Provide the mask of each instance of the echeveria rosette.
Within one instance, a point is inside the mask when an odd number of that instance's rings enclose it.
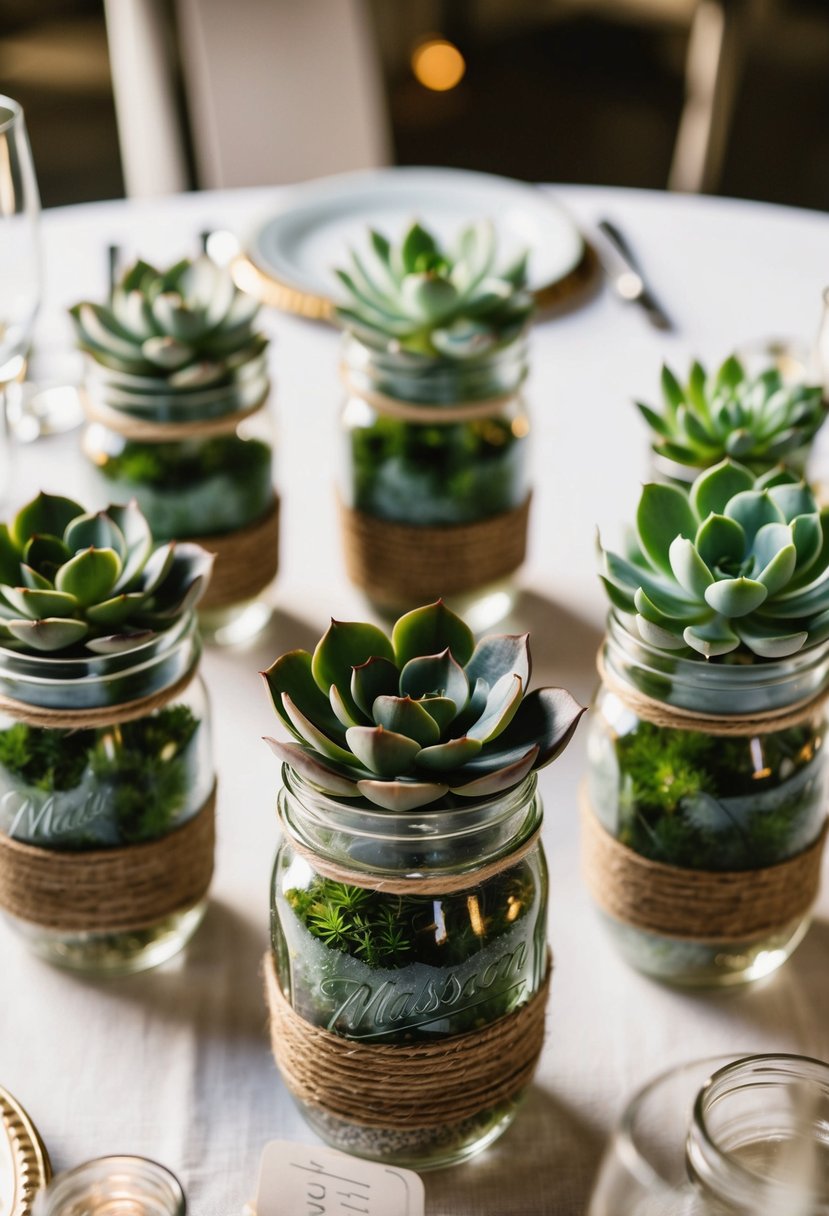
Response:
[[[533,770],[552,762],[568,744],[584,709],[562,688],[541,688],[527,694],[531,668],[528,636],[491,635],[477,643],[464,622],[439,601],[401,616],[390,636],[372,624],[333,621],[313,653],[297,649],[281,656],[264,674],[276,712],[296,742],[267,739],[277,756],[322,791],[337,798],[363,798],[384,809],[403,811],[427,805],[452,793],[466,799],[489,797],[514,787]]]
[[[689,489],[652,483],[643,487],[629,552],[625,557],[600,548],[601,572],[610,600],[619,611],[634,616],[641,637],[661,650],[691,650],[709,659],[739,651],[763,659],[784,658],[829,639],[829,509],[820,511],[810,487],[786,469],[772,469],[758,478],[744,465],[727,459],[698,476]]]
[[[500,270],[496,265],[496,239],[492,223],[481,221],[460,232],[454,252],[444,249],[433,235],[416,222],[408,229],[400,245],[393,245],[379,232],[370,231],[370,249],[364,256],[352,249],[350,269],[336,272],[348,296],[348,302],[335,311],[340,325],[370,347],[452,360],[469,360],[493,351],[515,339],[525,327],[534,307],[533,299],[527,288],[527,253]]]
[[[171,542],[156,547],[146,520],[135,502],[91,514],[70,498],[42,493],[25,505],[8,525],[0,523],[0,644],[10,649],[64,656],[117,653],[151,640],[155,634],[171,627],[198,602],[209,580],[213,557],[196,544]]]
[[[716,372],[709,375],[699,362],[693,363],[687,383],[682,386],[668,366],[663,367],[661,381],[664,406],[661,413],[641,402],[635,403],[654,435],[653,452],[673,462],[699,469],[710,467],[727,457],[734,458],[759,473],[807,448],[827,415],[820,386],[785,383],[779,369],[771,368],[750,377],[738,359],[731,355]]]
[[[204,256],[191,261],[186,259],[162,272],[139,259],[115,287],[109,306],[83,301],[70,309],[79,346],[97,362],[116,371],[159,380],[158,387],[177,390],[212,388],[235,382],[267,345],[267,338],[253,328],[259,304],[253,297],[237,289],[228,271]]]

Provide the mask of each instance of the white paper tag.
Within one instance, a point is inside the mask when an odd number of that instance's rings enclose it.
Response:
[[[359,1159],[326,1147],[300,1144],[284,1141],[271,1141],[265,1147],[261,1160],[255,1216],[424,1216],[425,1200],[424,1186],[419,1176],[411,1171]]]

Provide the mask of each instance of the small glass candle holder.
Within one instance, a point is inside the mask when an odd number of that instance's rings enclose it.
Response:
[[[56,1176],[40,1194],[34,1206],[33,1216],[186,1216],[187,1204],[181,1185],[170,1171],[153,1161],[142,1157],[119,1155],[97,1158]]]

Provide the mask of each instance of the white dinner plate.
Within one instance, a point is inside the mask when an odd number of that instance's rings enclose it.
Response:
[[[349,248],[364,249],[369,225],[396,241],[415,218],[443,239],[451,241],[465,224],[480,218],[491,218],[497,229],[500,261],[507,262],[525,248],[530,249],[529,280],[532,291],[543,291],[575,271],[585,252],[584,242],[572,218],[549,195],[532,185],[487,174],[453,169],[402,167],[347,174],[321,179],[291,189],[279,211],[260,222],[248,239],[246,252],[255,269],[279,286],[319,303],[318,316],[330,310],[330,302],[341,299],[341,289],[333,268],[347,265]]]

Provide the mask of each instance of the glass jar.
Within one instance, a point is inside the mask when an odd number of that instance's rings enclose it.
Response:
[[[826,1216],[829,1209],[829,1065],[807,1058],[779,1055],[741,1058],[717,1057],[683,1065],[662,1075],[637,1094],[623,1114],[604,1155],[587,1216],[759,1216]]]
[[[344,340],[343,356],[347,395],[342,415],[343,455],[339,486],[343,506],[367,518],[422,531],[403,544],[432,546],[434,561],[440,563],[439,541],[431,530],[459,528],[502,517],[507,525],[529,499],[529,422],[522,388],[527,372],[527,339],[523,334],[493,353],[464,361],[435,359],[404,352],[382,352],[371,349],[349,335]],[[514,602],[513,574],[522,561],[527,519],[515,516],[513,545],[517,552],[502,559],[495,576],[462,575],[463,584],[443,598],[479,632],[503,617]],[[391,581],[385,586],[373,581],[363,589],[378,612],[395,617],[443,591],[440,573],[436,574],[441,585],[423,587],[416,595]],[[473,407],[467,418],[446,420],[453,407]],[[475,403],[491,403],[476,414]]]
[[[775,866],[804,852],[819,841],[826,821],[827,765],[825,705],[798,724],[754,734],[725,736],[661,725],[642,718],[624,697],[625,687],[665,706],[707,715],[756,715],[805,703],[824,690],[829,673],[829,647],[825,644],[780,660],[754,662],[692,659],[651,647],[611,612],[602,654],[606,677],[595,699],[588,737],[588,796],[591,810],[608,834],[639,856],[667,866],[712,873],[744,872]],[[717,985],[757,979],[779,967],[799,944],[809,924],[810,911],[794,916],[766,934],[743,939],[705,941],[706,908],[700,907],[700,940],[650,931],[601,913],[614,942],[629,962],[648,974],[679,984]]]
[[[515,789],[487,800],[447,803],[392,813],[327,797],[286,766],[278,804],[285,833],[275,861],[272,888],[272,946],[279,985],[290,1006],[306,1022],[356,1043],[399,1045],[431,1044],[486,1027],[523,1006],[544,987],[548,969],[546,938],[547,868],[538,833],[543,813],[533,774]],[[461,1161],[493,1141],[513,1120],[522,1093],[454,1123],[419,1127],[417,1106],[411,1111],[411,1126],[378,1127],[340,1118],[319,1102],[297,1101],[314,1130],[334,1147],[356,1155],[424,1169]],[[384,880],[413,877],[410,894],[393,894],[382,891]],[[352,882],[337,881],[330,876],[331,863],[355,876]],[[428,894],[416,894],[417,880],[429,881]],[[451,894],[434,894],[444,880]]]
[[[215,783],[207,695],[197,671],[201,645],[192,613],[171,629],[126,653],[65,659],[0,649],[0,694],[26,706],[57,711],[112,709],[113,722],[90,726],[32,725],[12,709],[0,708],[0,833],[22,845],[75,857],[94,850],[99,855],[159,840],[191,821],[211,797]],[[39,956],[65,967],[98,972],[131,972],[155,965],[177,952],[195,931],[205,911],[205,895],[142,927],[118,930],[65,930],[5,910],[9,921]],[[145,715],[120,721],[119,706],[169,689],[176,689],[170,699]]]
[[[263,352],[246,369],[242,383],[207,390],[159,394],[152,380],[111,370],[87,359],[87,382],[91,420],[81,441],[91,475],[90,495],[103,506],[136,499],[157,540],[196,540],[218,554],[214,576],[199,609],[203,637],[223,644],[249,640],[265,626],[272,612],[262,594],[276,573],[278,535],[276,522],[269,526],[276,509],[274,481],[274,422],[266,402],[268,387],[266,357]],[[259,542],[254,538],[255,560],[244,561],[242,582],[224,566],[223,541],[232,548],[241,546],[240,532],[261,528]],[[250,576],[259,589],[250,591]]]
[[[829,1064],[788,1054],[741,1059],[716,1071],[697,1096],[687,1143],[688,1172],[700,1191],[725,1211],[791,1213],[795,1216],[829,1216]]]
[[[187,1204],[180,1184],[174,1175],[164,1167],[146,1158],[120,1155],[97,1158],[56,1176],[45,1190],[40,1193],[35,1203],[33,1216],[186,1216]]]

